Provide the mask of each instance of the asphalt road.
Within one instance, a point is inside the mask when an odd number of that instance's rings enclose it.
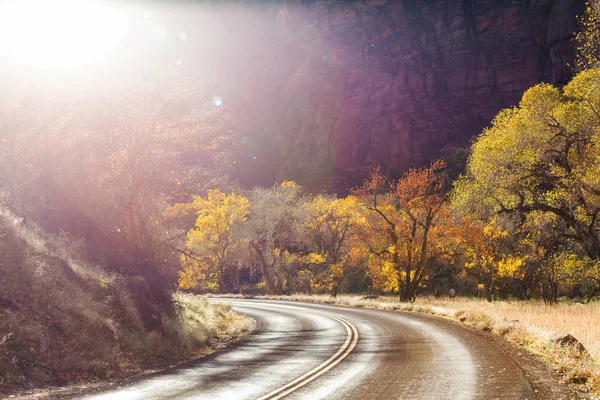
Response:
[[[256,330],[234,345],[220,350],[196,362],[136,381],[118,388],[89,395],[83,398],[95,400],[186,399],[322,399],[536,399],[534,391],[521,370],[507,355],[487,338],[445,320],[413,314],[312,304],[254,300],[230,300],[235,311],[249,315],[257,321]]]

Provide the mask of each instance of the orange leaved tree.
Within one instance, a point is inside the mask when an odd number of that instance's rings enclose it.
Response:
[[[444,161],[436,161],[426,168],[409,170],[398,182],[389,182],[379,169],[375,169],[361,187],[355,190],[353,194],[359,199],[368,211],[358,233],[370,256],[369,271],[374,284],[380,290],[399,292],[401,301],[409,301],[413,299],[421,282],[427,275],[429,266],[436,260],[452,255],[456,238],[455,226],[448,210],[445,200],[443,180],[439,174],[445,167]]]

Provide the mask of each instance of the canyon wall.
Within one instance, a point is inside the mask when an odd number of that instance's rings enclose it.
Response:
[[[576,16],[583,10],[583,0],[396,0],[318,1],[242,2],[243,10],[225,23],[230,46],[221,49],[219,67],[220,78],[217,92],[237,110],[240,147],[236,155],[237,176],[244,185],[270,184],[276,180],[293,179],[314,189],[339,191],[359,183],[376,164],[396,176],[409,167],[421,165],[436,158],[456,145],[465,145],[487,125],[499,110],[516,104],[525,90],[538,82],[565,83],[570,76],[569,62],[576,46],[571,39],[578,26]]]

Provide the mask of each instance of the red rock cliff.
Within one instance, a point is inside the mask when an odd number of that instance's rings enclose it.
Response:
[[[516,104],[526,88],[543,81],[561,84],[569,78],[570,70],[567,64],[573,55],[572,32],[577,29],[576,15],[583,8],[583,0],[364,0],[360,1],[311,1],[247,5],[234,24],[229,20],[230,35],[235,38],[234,52],[228,47],[227,54],[236,53],[236,58],[220,69],[221,77],[219,89],[237,110],[241,148],[236,157],[238,175],[244,184],[270,184],[276,179],[294,179],[313,188],[338,189],[359,183],[373,166],[378,165],[396,175],[406,168],[424,163],[437,157],[453,145],[466,143],[486,126],[500,109]]]

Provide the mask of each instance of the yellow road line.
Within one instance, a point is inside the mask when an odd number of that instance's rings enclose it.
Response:
[[[280,399],[307,384],[331,369],[349,355],[356,346],[358,339],[358,331],[352,324],[340,318],[320,313],[313,314],[321,315],[334,320],[340,323],[346,328],[347,334],[347,338],[337,352],[326,361],[300,377],[280,388],[258,399],[259,400],[273,400]]]

